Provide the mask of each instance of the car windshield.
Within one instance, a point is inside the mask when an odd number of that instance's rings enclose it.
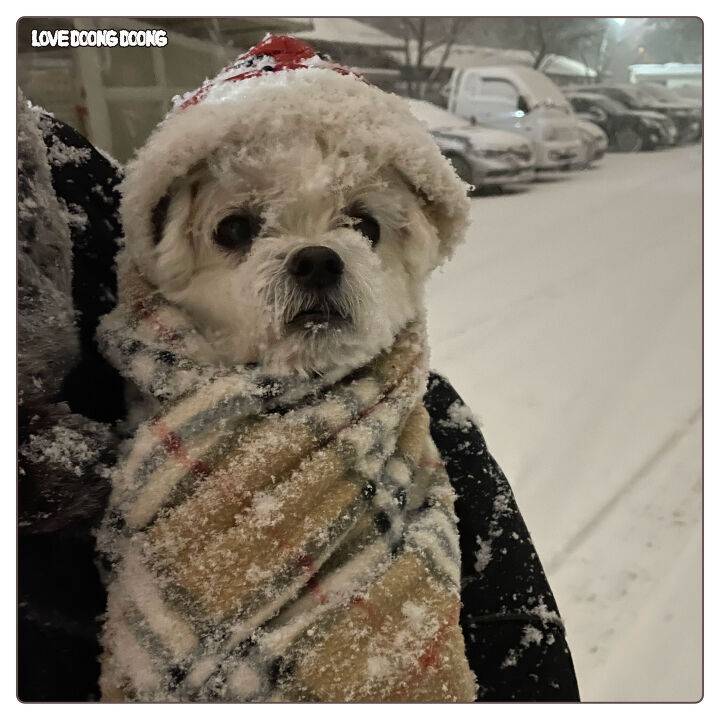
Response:
[[[607,112],[612,113],[623,113],[627,111],[627,108],[621,103],[609,97],[602,95],[592,95],[586,97],[591,102]]]
[[[605,87],[596,89],[597,92],[612,100],[621,104],[626,109],[639,109],[645,104],[641,98],[636,94],[632,92],[633,88],[628,88]]]
[[[687,98],[697,100],[702,100],[702,85],[684,84],[673,88],[673,91],[683,98]]]
[[[428,102],[415,100],[410,100],[409,103],[411,111],[416,118],[422,122],[431,130],[437,130],[445,128],[459,128],[470,127],[471,123],[466,120],[462,119],[443,109]]]
[[[644,87],[636,85],[632,87],[623,89],[627,94],[635,99],[640,104],[645,104],[656,105],[658,102],[658,98],[656,97]]]
[[[682,101],[680,97],[670,90],[658,84],[648,84],[643,86],[643,90],[658,100],[668,103],[676,103]]]

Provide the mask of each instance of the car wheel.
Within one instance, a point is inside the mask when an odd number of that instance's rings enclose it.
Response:
[[[615,143],[618,150],[622,152],[636,152],[641,150],[643,145],[643,138],[637,131],[629,127],[624,127],[617,132],[615,138]]]
[[[456,155],[450,155],[448,158],[460,179],[469,184],[473,184],[472,170],[468,162],[461,157]]]
[[[579,159],[578,165],[580,169],[588,169],[591,165],[594,159],[595,151],[594,143],[589,141],[583,143],[581,156]]]

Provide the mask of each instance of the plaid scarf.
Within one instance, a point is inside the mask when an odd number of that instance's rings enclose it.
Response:
[[[419,324],[406,327],[389,350],[334,384],[269,377],[252,367],[222,368],[197,361],[204,341],[181,311],[167,302],[134,272],[124,277],[121,304],[102,321],[98,339],[105,353],[127,379],[158,402],[159,411],[138,429],[114,475],[110,505],[97,542],[109,563],[108,608],[103,637],[101,688],[104,700],[172,701],[473,701],[476,692],[459,625],[459,551],[453,491],[429,433],[428,417],[422,402],[427,376],[425,331]]]

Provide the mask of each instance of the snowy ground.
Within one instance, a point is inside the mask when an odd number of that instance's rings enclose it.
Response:
[[[489,447],[508,475],[549,577],[565,621],[584,700],[697,700],[701,692],[701,208],[701,152],[694,146],[660,152],[607,156],[598,168],[533,185],[528,191],[473,199],[473,225],[467,243],[431,285],[429,296],[433,366],[448,376],[481,421]]]

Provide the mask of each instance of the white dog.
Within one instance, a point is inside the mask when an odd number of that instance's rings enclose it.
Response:
[[[129,167],[123,187],[122,215],[126,244],[120,268],[120,303],[100,326],[101,344],[110,359],[153,407],[138,428],[114,476],[108,514],[99,538],[113,565],[104,635],[103,696],[109,699],[472,699],[476,693],[459,624],[459,552],[451,486],[432,440],[423,399],[428,377],[423,298],[425,280],[462,238],[467,216],[465,188],[403,99],[381,92],[292,38],[267,38],[193,93],[181,97]],[[360,605],[367,600],[393,627],[372,626]],[[329,590],[318,604],[315,582]],[[427,653],[443,657],[443,663],[425,663]],[[366,639],[346,648],[347,637]]]
[[[427,131],[413,118],[406,101],[369,86],[346,69],[318,57],[311,48],[293,39],[269,37],[196,91],[177,99],[176,105],[129,166],[122,211],[129,256],[148,280],[192,317],[212,346],[212,360],[232,364],[258,363],[273,374],[342,374],[387,348],[403,325],[423,314],[423,284],[430,271],[448,257],[465,230],[468,209],[465,189]]]

